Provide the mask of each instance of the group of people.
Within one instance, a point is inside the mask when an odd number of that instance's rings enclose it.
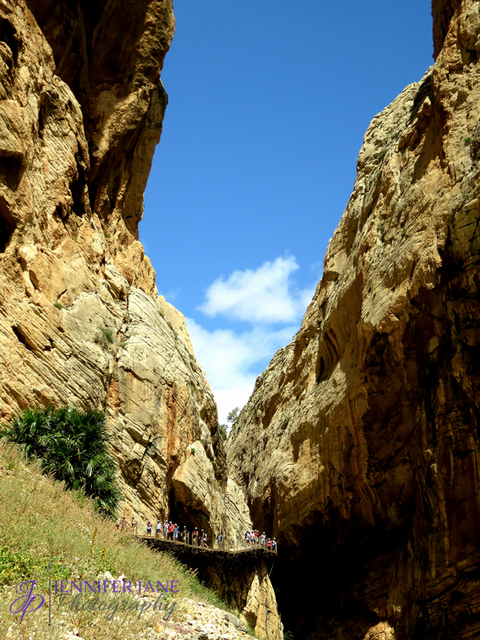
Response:
[[[170,521],[165,521],[162,526],[161,520],[157,520],[155,527],[155,535],[158,539],[162,537],[166,540],[169,540],[177,542],[188,543],[188,532],[185,525],[182,531],[179,525]],[[193,545],[207,547],[208,537],[207,533],[203,529],[199,530],[196,526],[191,538]],[[149,519],[146,526],[146,532],[147,536],[152,536],[153,527],[152,523]]]
[[[124,532],[128,531],[130,529],[131,532],[135,534],[136,532],[136,528],[137,524],[134,516],[132,516],[131,521],[129,524],[128,521],[127,523],[125,515],[121,518],[119,517],[116,522],[117,529],[119,529]]]
[[[178,542],[187,543],[191,542],[195,546],[208,547],[208,536],[204,529],[199,530],[196,526],[192,534],[190,540],[186,526],[182,530],[177,524],[170,521],[166,521],[162,524],[158,518],[155,528],[155,537],[159,539],[163,536],[163,539]],[[257,545],[276,552],[277,544],[276,538],[267,538],[264,531],[260,537],[258,530],[245,531],[245,543],[247,547]],[[124,532],[129,530],[135,534],[136,532],[137,523],[133,515],[129,524],[125,516],[117,519],[117,528]],[[216,541],[219,548],[223,548],[224,538],[221,532],[216,536]],[[149,520],[146,526],[146,536],[152,536],[153,528],[153,523]]]
[[[245,543],[247,547],[255,545],[259,545],[269,550],[276,551],[277,543],[276,538],[267,538],[264,531],[260,537],[258,530],[253,530],[251,531],[245,531]]]
[[[185,542],[187,533],[186,526],[182,531],[177,524],[170,521],[165,521],[162,526],[161,520],[157,520],[155,527],[155,534],[156,538],[160,538],[163,535],[164,540],[168,540]],[[153,526],[150,520],[149,520],[146,527],[147,531],[147,535],[151,536],[152,532]]]
[[[207,543],[208,539],[207,533],[202,529],[199,531],[196,526],[195,528],[192,535],[193,545],[196,546],[207,547]]]

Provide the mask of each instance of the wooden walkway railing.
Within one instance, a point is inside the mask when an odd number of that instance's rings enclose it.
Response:
[[[209,545],[193,544],[193,532],[187,532],[185,542],[182,540],[165,538],[162,533],[158,536],[152,533],[152,535],[143,535],[136,532],[135,537],[143,541],[157,543],[155,546],[176,549],[189,548],[201,552],[215,551],[217,553],[221,553],[235,555],[243,553],[256,553],[261,552],[269,556],[278,555],[278,544],[275,543],[274,548],[269,548],[258,543],[245,544],[238,540],[234,541],[225,538],[221,543],[215,541]]]

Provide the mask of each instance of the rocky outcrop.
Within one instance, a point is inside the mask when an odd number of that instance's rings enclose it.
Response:
[[[143,249],[132,240],[138,237],[138,225],[143,213],[143,196],[155,147],[160,137],[167,97],[160,79],[164,57],[169,48],[174,33],[174,19],[171,0],[101,0],[95,3],[82,1],[70,2],[63,0],[28,0],[28,5],[52,50],[55,74],[73,93],[83,116],[83,126],[88,144],[88,166],[80,168],[72,190],[72,210],[79,215],[93,211],[99,218],[109,238],[108,249],[129,283],[153,292],[154,274],[148,261],[144,264]],[[54,97],[51,101],[41,93],[42,106],[47,117],[58,106]]]
[[[221,596],[227,604],[242,611],[242,619],[255,633],[258,637],[273,640],[283,640],[283,625],[279,616],[275,592],[269,574],[273,567],[266,567],[265,562],[251,561],[248,557],[241,557],[234,563],[222,563],[205,574],[212,579],[206,583],[211,585]],[[236,577],[232,581],[232,576]]]
[[[275,572],[281,585],[306,584],[307,577],[315,579],[315,589],[291,589],[279,594],[283,621],[299,638],[392,637],[399,639],[477,638],[480,629],[479,468],[480,456],[479,367],[480,339],[479,309],[480,126],[480,15],[478,2],[433,1],[436,62],[420,82],[411,85],[371,123],[359,154],[354,192],[326,253],[323,276],[298,333],[290,344],[278,352],[257,382],[253,395],[240,416],[227,453],[233,479],[245,487],[254,526],[279,537],[281,554]]]
[[[191,546],[176,545],[170,548],[163,539],[145,538],[145,542],[155,549],[162,549],[167,546],[179,561],[188,564],[203,585],[215,591],[229,607],[240,612],[241,619],[254,631],[257,637],[273,640],[283,640],[283,625],[279,616],[274,588],[270,579],[270,575],[275,567],[277,556],[273,554],[267,554],[259,547],[252,548],[246,553],[243,540],[225,537],[220,551],[215,543],[213,548],[199,550]]]

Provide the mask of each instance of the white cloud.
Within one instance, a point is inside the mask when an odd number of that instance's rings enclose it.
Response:
[[[217,403],[220,423],[226,423],[227,414],[236,407],[242,408],[252,393],[256,378],[263,370],[270,359],[279,348],[288,344],[298,327],[289,325],[275,332],[264,327],[257,327],[250,331],[238,334],[231,330],[219,329],[209,332],[191,318],[187,318],[187,325],[196,356],[205,372]]]
[[[301,318],[312,298],[315,288],[299,289],[292,279],[292,274],[300,268],[292,255],[278,258],[272,262],[265,262],[255,270],[234,271],[228,278],[219,278],[207,289],[205,302],[197,308],[210,317],[224,315],[233,320],[248,321],[252,328],[242,333],[229,329],[207,330],[194,320],[187,317],[187,324],[196,356],[204,370],[217,403],[220,423],[225,424],[228,413],[236,407],[242,408],[252,393],[256,378],[264,369],[277,350],[288,343],[299,327]],[[267,326],[275,323],[277,327],[273,330]]]
[[[198,309],[210,317],[222,314],[234,320],[247,321],[253,324],[289,323],[297,321],[306,308],[305,299],[311,300],[315,288],[298,290],[290,277],[299,267],[293,255],[278,258],[272,262],[265,262],[256,270],[249,269],[242,271],[236,270],[225,280],[221,276],[207,289],[206,300]]]

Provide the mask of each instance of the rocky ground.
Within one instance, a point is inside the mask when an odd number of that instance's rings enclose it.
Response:
[[[98,640],[102,638],[144,638],[154,640],[246,640],[249,636],[246,625],[237,617],[231,613],[210,605],[185,598],[173,599],[159,611],[152,611],[159,594],[151,594],[146,597],[133,596],[132,601],[145,609],[139,621],[131,614],[113,616],[112,620],[106,620],[106,615],[101,612],[95,615],[87,622],[67,609],[57,614],[54,609],[52,625],[48,625],[48,611],[32,612],[29,619],[24,622],[12,622],[5,637],[10,640],[48,638],[54,640]],[[115,602],[116,595],[110,594],[103,597],[110,603]],[[16,598],[15,592],[5,593],[5,601]],[[169,610],[175,602],[174,611]]]

